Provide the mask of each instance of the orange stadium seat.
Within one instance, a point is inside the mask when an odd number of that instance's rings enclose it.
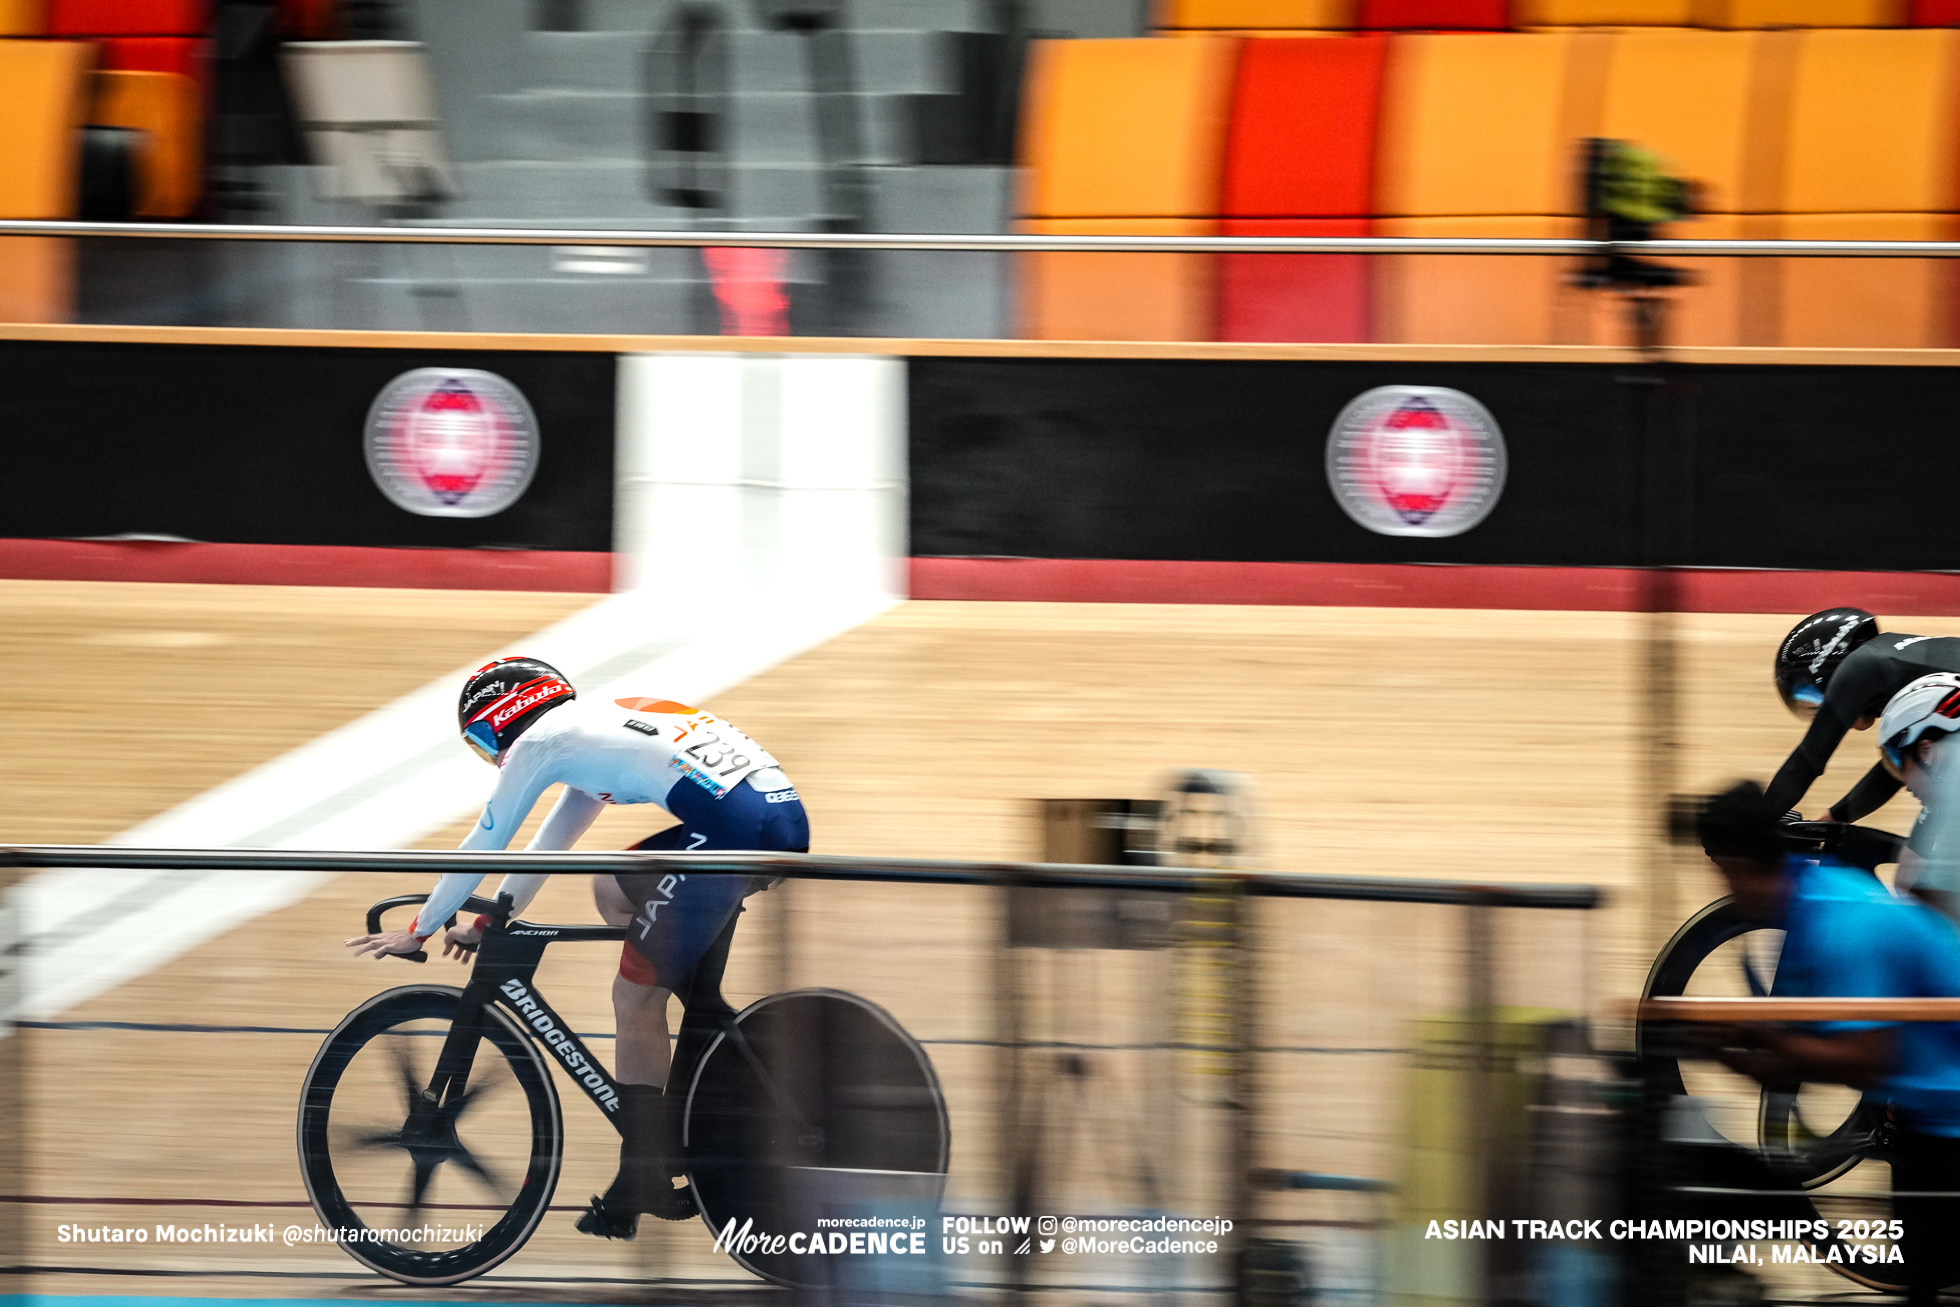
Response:
[[[1221,39],[1166,41],[1143,39],[1041,41],[1034,43],[1028,76],[1022,157],[1028,169],[1021,194],[1021,213],[1032,218],[1121,217],[1209,217],[1217,214],[1226,107],[1240,43]]]
[[[0,218],[49,219],[72,217],[77,205],[78,132],[85,119],[87,75],[94,51],[85,44],[68,42],[0,40]],[[60,321],[72,315],[73,281],[71,242],[57,238],[0,237],[0,321]]]
[[[1760,190],[1766,158],[1780,148],[1781,132],[1752,109],[1752,87],[1762,93],[1756,55],[1765,38],[1755,32],[1630,31],[1615,36],[1604,88],[1599,134],[1634,143],[1659,155],[1674,174],[1698,183],[1697,203],[1703,214],[1663,234],[1704,240],[1774,235],[1770,230],[1745,232],[1735,214],[1773,209],[1776,200],[1766,193],[1743,198],[1750,185]],[[1743,344],[1740,300],[1747,261],[1723,259],[1682,262],[1696,276],[1695,284],[1674,293],[1668,333],[1669,343],[1699,345]]]
[[[1658,154],[1677,174],[1698,183],[1698,205],[1712,213],[1739,213],[1750,140],[1750,91],[1753,57],[1759,38],[1753,33],[1674,31],[1640,31],[1616,34],[1606,76],[1600,124],[1601,135],[1629,141]]]
[[[1153,253],[1119,254],[1046,252],[1023,255],[1020,311],[1024,336],[1031,339],[1154,340],[1208,340],[1216,336],[1215,256],[1199,253]],[[1045,219],[1023,222],[1022,229],[1033,234],[1217,235],[1216,219],[1128,219]]]
[[[0,0],[0,38],[44,35],[46,31],[46,0]]]
[[[1960,34],[1949,30],[1814,31],[1802,34],[1796,57],[1781,185],[1779,234],[1792,239],[1952,239],[1951,213],[1960,208],[1960,125],[1956,125],[1956,90],[1960,90]],[[1948,319],[1952,285],[1950,265],[1936,260],[1791,260],[1782,261],[1777,343],[1794,346],[1944,346],[1953,343]]]
[[[1370,30],[1406,30],[1439,32],[1504,31],[1512,26],[1508,0],[1360,0],[1358,27]]]
[[[96,72],[92,124],[132,128],[145,132],[145,143],[138,157],[138,181],[134,212],[137,217],[179,218],[191,215],[197,208],[202,193],[202,171],[200,89],[191,79],[171,73],[116,71]]]
[[[1696,22],[1701,26],[1732,29],[1889,27],[1902,25],[1908,18],[1908,0],[1701,0]]]
[[[0,239],[0,322],[66,322],[74,316],[75,282],[73,243],[65,238],[12,236]]]
[[[1385,74],[1376,168],[1376,235],[1421,237],[1571,237],[1580,230],[1575,172],[1577,141],[1596,130],[1598,96],[1573,94],[1573,86],[1592,87],[1600,80],[1612,38],[1600,33],[1414,35],[1393,41]],[[1374,332],[1379,340],[1450,343],[1583,343],[1591,339],[1584,298],[1564,285],[1570,260],[1519,256],[1397,256],[1381,259],[1374,280]]]
[[[77,134],[85,119],[87,76],[94,51],[83,43],[9,40],[0,42],[0,217],[23,219],[71,217],[75,213],[78,159]]]
[[[1172,30],[1340,30],[1354,27],[1358,0],[1160,0],[1156,14],[1155,27]]]
[[[1147,39],[1041,41],[1032,46],[1022,119],[1020,212],[1025,232],[1208,235],[1216,232],[1226,117],[1240,42],[1209,38],[1171,41]],[[1024,332],[1033,338],[1210,339],[1213,328],[1212,256],[1197,254],[1113,255],[1054,253],[1030,255],[1022,262]]]
[[[1376,341],[1453,344],[1569,344],[1616,343],[1603,335],[1606,307],[1567,283],[1571,259],[1530,256],[1395,255],[1379,257],[1372,281],[1372,325]],[[1384,236],[1444,238],[1469,237],[1572,239],[1582,235],[1583,220],[1567,216],[1377,218],[1373,234]]]
[[[1957,344],[1954,327],[1956,271],[1951,260],[1860,259],[1785,259],[1781,262],[1776,343],[1786,346],[1882,348],[1950,348]],[[1783,216],[1778,233],[1784,239],[1955,240],[1958,224],[1953,214],[1804,214]]]
[[[48,0],[48,34],[62,36],[168,35],[191,36],[207,34],[212,22],[211,0]]]
[[[1391,42],[1383,89],[1376,170],[1376,213],[1396,217],[1558,214],[1575,212],[1574,138],[1564,115],[1568,55],[1578,37],[1562,34],[1411,35]]]
[[[1957,37],[1952,31],[1906,29],[1890,31],[1818,31],[1801,37],[1789,116],[1789,142],[1781,209],[1793,213],[1931,212],[1955,208],[1955,108],[1953,76]]]
[[[1613,27],[1686,27],[1697,25],[1699,0],[1515,0],[1512,11],[1513,25],[1522,28],[1588,26]]]
[[[1370,235],[1376,126],[1388,38],[1376,36],[1339,41],[1248,40],[1242,53],[1226,153],[1223,188],[1224,233],[1230,235]],[[1364,341],[1369,339],[1368,255],[1224,255],[1220,266],[1219,335],[1230,340]]]

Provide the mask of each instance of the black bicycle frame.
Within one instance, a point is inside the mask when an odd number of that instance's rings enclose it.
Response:
[[[534,988],[534,975],[545,948],[555,941],[625,941],[625,927],[581,925],[538,925],[510,918],[512,899],[501,893],[494,902],[471,895],[461,909],[489,917],[458,1011],[427,1086],[412,1102],[404,1136],[443,1136],[445,1109],[466,1094],[476,1051],[483,1034],[483,1009],[490,1003],[502,1003],[535,1042],[543,1044],[618,1132],[624,1133],[618,1083]],[[740,1029],[717,987],[711,995],[691,995],[684,999],[683,1034],[689,1019],[703,1020],[723,1034],[757,1076],[765,1091],[799,1128],[809,1126],[798,1106],[777,1084]],[[392,908],[426,903],[426,893],[391,897],[373,905],[366,914],[369,934],[379,934],[381,917]],[[670,1068],[671,1083],[686,1083],[696,1066],[693,1061]],[[427,960],[426,951],[402,956],[419,963]],[[455,924],[454,914],[442,926]]]
[[[555,941],[624,941],[624,927],[580,925],[542,925],[510,920],[511,899],[501,894],[495,903],[472,895],[462,909],[490,916],[456,1015],[429,1082],[411,1109],[411,1126],[421,1117],[434,1118],[466,1093],[476,1051],[483,1034],[483,1009],[492,1002],[501,1004],[536,1043],[542,1044],[617,1130],[624,1131],[619,1116],[619,1084],[535,988],[535,972],[546,948]],[[368,912],[369,933],[379,933],[381,915],[394,907],[425,903],[428,895],[404,895],[377,902]]]

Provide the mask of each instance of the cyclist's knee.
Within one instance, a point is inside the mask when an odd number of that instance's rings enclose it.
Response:
[[[633,989],[649,990],[661,984],[653,963],[631,945],[629,941],[623,944],[617,979]],[[619,993],[621,985],[615,984],[615,994]]]
[[[622,975],[615,978],[612,991],[615,1014],[623,1023],[636,1018],[643,1018],[650,1013],[658,1013],[663,1020],[671,991],[655,984],[640,984]]]

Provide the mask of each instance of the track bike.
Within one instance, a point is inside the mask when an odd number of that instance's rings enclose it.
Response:
[[[472,896],[463,909],[490,916],[465,986],[409,985],[379,993],[350,1012],[324,1041],[303,1082],[296,1138],[306,1190],[323,1226],[354,1260],[406,1284],[451,1285],[485,1273],[517,1252],[547,1214],[566,1147],[554,1063],[618,1129],[619,1092],[614,1077],[536,988],[535,972],[550,943],[623,941],[623,927],[537,924],[512,919],[508,894],[493,902]],[[689,995],[688,1019],[711,1023],[703,1038],[680,1040],[701,1050],[671,1068],[669,1086],[681,1088],[679,1168],[691,1184],[702,1219],[738,1264],[771,1283],[800,1289],[830,1285],[840,1273],[830,1239],[808,1240],[824,1217],[937,1210],[951,1144],[946,1106],[928,1054],[883,1009],[861,997],[823,988],[769,995],[737,1013],[720,998],[718,969],[710,985]],[[877,1246],[893,1264],[919,1256],[938,1233],[891,1250],[899,1235],[884,1233]],[[427,895],[404,895],[377,902],[366,915],[370,935],[391,909],[424,903]]]
[[[1890,1143],[1885,1109],[1842,1087],[1806,1086],[1795,1093],[1761,1088],[1752,1137],[1731,1137],[1731,1141],[1758,1153],[1778,1179],[1792,1190],[1815,1190],[1840,1178],[1868,1159],[1884,1159]],[[1676,997],[1692,993],[1766,997],[1773,992],[1783,930],[1746,917],[1726,896],[1691,915],[1657,955],[1643,987],[1642,998]],[[1829,854],[1875,875],[1875,867],[1896,859],[1900,838],[1878,829],[1833,822],[1791,822],[1782,827],[1782,841],[1791,852]],[[1686,1095],[1691,1092],[1664,1024],[1641,1020],[1636,1029],[1637,1049],[1645,1076],[1664,1094]],[[1833,1271],[1880,1290],[1905,1287],[1898,1273],[1832,1265]]]

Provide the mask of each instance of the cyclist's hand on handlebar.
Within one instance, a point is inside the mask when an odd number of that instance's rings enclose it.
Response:
[[[365,935],[345,940],[346,946],[355,949],[357,954],[373,953],[377,960],[396,954],[406,955],[422,951],[422,942],[409,927],[394,931]]]
[[[483,931],[473,924],[467,927],[459,926],[449,928],[445,933],[443,943],[443,957],[453,957],[460,963],[467,963],[476,953],[483,936]]]

